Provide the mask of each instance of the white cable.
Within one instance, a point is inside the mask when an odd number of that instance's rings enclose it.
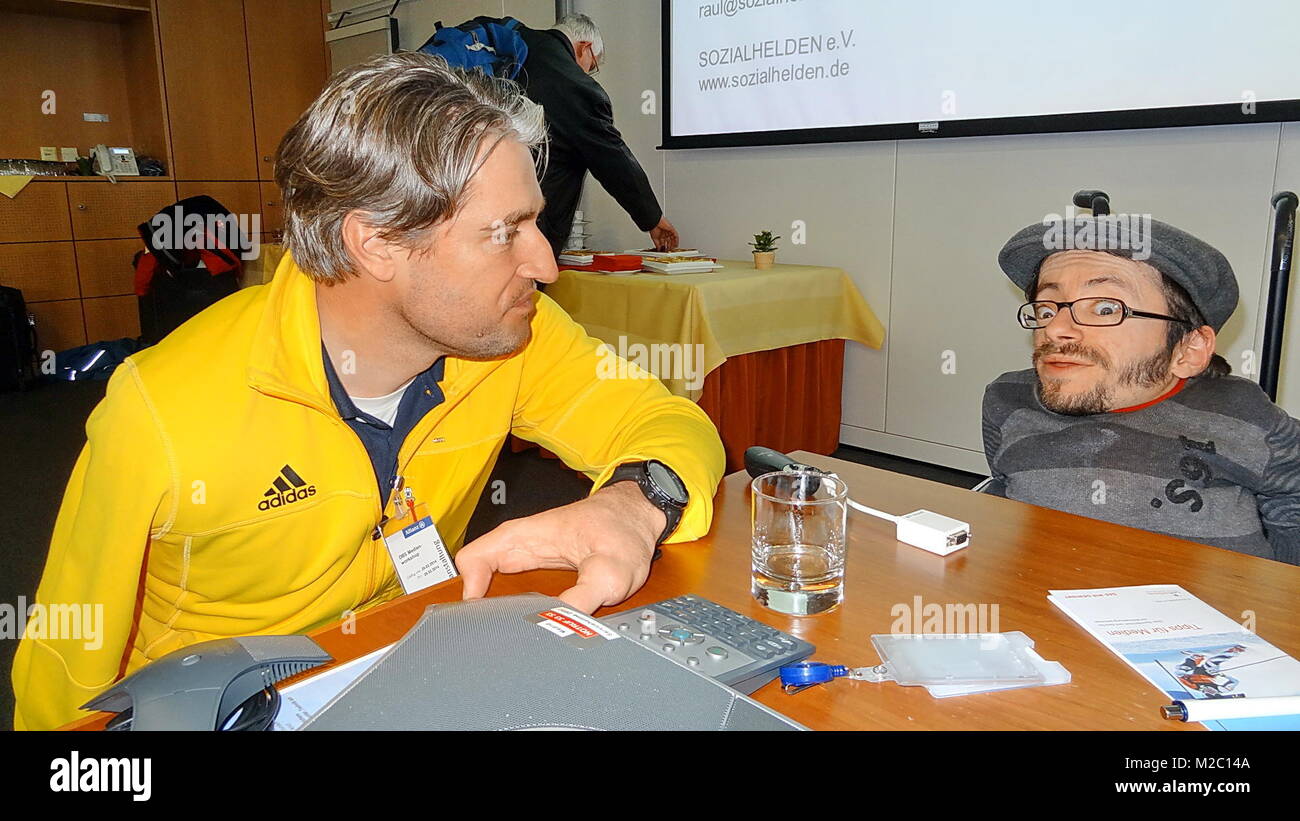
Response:
[[[849,506],[856,510],[894,523],[896,527],[896,537],[898,541],[941,555],[946,555],[966,546],[970,539],[970,527],[967,523],[923,509],[901,516],[895,516],[848,499]]]
[[[869,507],[849,498],[848,503],[851,507],[861,512],[880,518],[896,523],[898,522],[900,517],[885,513],[885,512]]]

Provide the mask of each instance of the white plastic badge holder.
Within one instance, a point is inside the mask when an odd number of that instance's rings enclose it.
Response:
[[[1021,632],[948,635],[874,635],[870,638],[883,663],[872,669],[874,681],[894,681],[903,686],[924,686],[936,698],[990,691],[1067,683],[1071,675],[1060,663],[1045,660],[1033,650],[1034,641]]]

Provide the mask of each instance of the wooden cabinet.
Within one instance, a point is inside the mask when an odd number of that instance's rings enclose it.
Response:
[[[0,284],[21,289],[29,311],[36,317],[39,344],[42,350],[60,350],[93,341],[139,335],[132,258],[142,246],[136,226],[176,200],[176,186],[172,181],[143,178],[124,179],[116,184],[82,178],[49,178],[32,181],[12,199],[0,197]]]
[[[135,338],[140,335],[139,315],[137,298],[132,295],[113,297],[87,299],[82,301],[87,339],[95,341],[120,339],[124,337]]]
[[[161,96],[155,28],[151,0],[68,2],[64,0],[0,0],[0,75],[4,81],[4,106],[0,120],[0,158],[38,158],[40,146],[76,147],[84,157],[95,144],[133,147],[137,155],[168,161],[166,125]],[[104,116],[91,121],[82,116],[88,112]]]
[[[28,302],[79,298],[77,271],[72,242],[0,243],[0,285],[17,288],[23,292],[24,300]]]
[[[283,230],[284,224],[283,201],[281,191],[274,182],[260,182],[261,198],[262,228],[264,232],[278,237]]]
[[[283,136],[320,92],[327,78],[327,55],[324,40],[320,0],[245,0],[244,7],[255,130],[258,180],[274,180],[273,165],[275,153]]]
[[[134,255],[143,247],[140,239],[111,239],[76,243],[76,268],[83,298],[130,295],[134,293]]]
[[[178,200],[200,195],[207,195],[212,197],[234,214],[262,214],[261,195],[258,182],[210,182],[189,181],[177,183]]]
[[[252,108],[242,0],[158,0],[158,19],[164,70],[164,83],[172,140],[172,175],[179,179],[212,180],[257,180]]]
[[[142,247],[137,226],[178,199],[199,194],[212,195],[266,242],[277,239],[283,224],[283,202],[273,179],[273,158],[281,138],[321,90],[329,72],[324,35],[328,0],[87,0],[53,3],[46,0],[0,0],[0,68],[10,98],[34,101],[8,112],[0,133],[0,157],[36,157],[40,145],[77,146],[84,155],[91,144],[128,145],[163,162],[168,177],[123,177],[115,184],[100,178],[36,178],[12,198],[0,196],[0,284],[20,288],[37,324],[41,349],[59,350],[93,341],[139,335],[132,257]],[[80,111],[107,114],[107,122],[82,120]],[[57,91],[46,110],[46,88]]]
[[[27,303],[27,309],[36,319],[38,351],[58,351],[86,344],[87,340],[82,310],[82,301],[77,299],[68,300]]]
[[[44,185],[29,185],[12,199],[0,195],[0,243],[68,240],[72,237],[65,186],[56,184]]]
[[[138,225],[176,200],[176,188],[173,182],[130,181],[116,184],[105,182],[80,182],[68,184],[68,199],[74,235],[78,240],[138,237]]]
[[[157,0],[166,92],[172,136],[173,177],[183,180],[241,181],[273,179],[273,159],[280,140],[323,87],[327,76],[327,55],[324,39],[324,17],[320,0]]]

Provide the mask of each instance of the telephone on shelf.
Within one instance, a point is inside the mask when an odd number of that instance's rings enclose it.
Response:
[[[107,176],[138,176],[139,172],[134,152],[130,147],[109,147],[99,143],[92,150],[91,154],[94,172]]]

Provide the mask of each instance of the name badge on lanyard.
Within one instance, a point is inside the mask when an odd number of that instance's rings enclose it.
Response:
[[[392,504],[397,514],[382,524],[381,534],[405,594],[411,594],[456,577],[458,573],[425,503],[416,502],[412,487],[402,488],[400,476],[393,492]]]

